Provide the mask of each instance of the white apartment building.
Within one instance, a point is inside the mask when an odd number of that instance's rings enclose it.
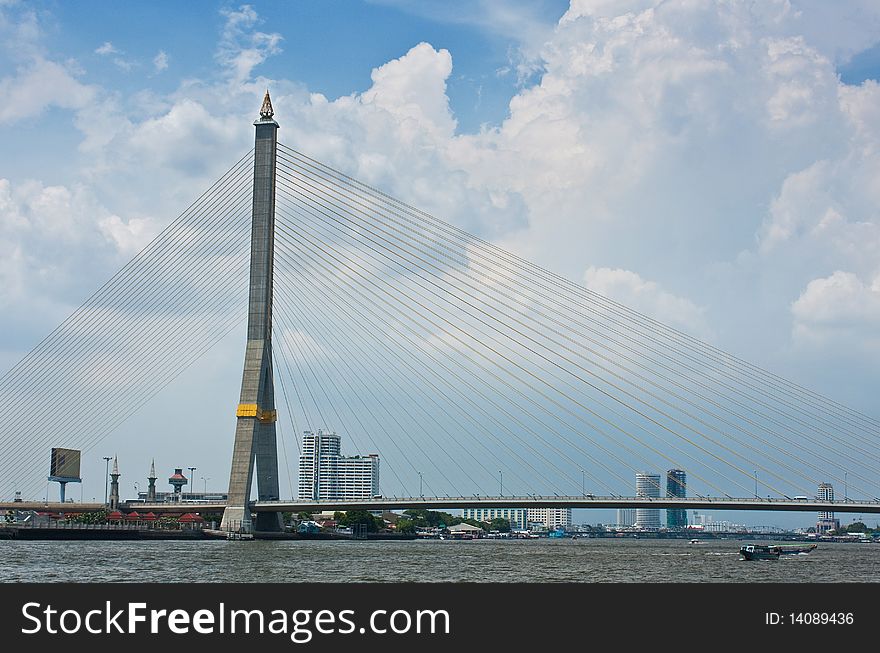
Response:
[[[635,525],[636,519],[636,510],[631,508],[617,508],[616,526],[621,527],[631,527]]]
[[[494,519],[499,518],[507,519],[510,523],[511,529],[526,529],[528,525],[527,522],[526,509],[520,508],[499,508],[478,507],[474,508],[465,508],[462,515],[464,519],[472,519],[483,522],[489,522]]]
[[[368,498],[379,495],[379,455],[345,457],[341,455],[341,438],[337,433],[325,432],[319,429],[316,434],[310,431],[304,432],[299,465],[299,498],[305,500],[326,500]]]
[[[526,517],[529,525],[535,524],[546,527],[549,530],[555,530],[560,527],[567,529],[571,526],[572,520],[572,513],[570,508],[528,508]]]

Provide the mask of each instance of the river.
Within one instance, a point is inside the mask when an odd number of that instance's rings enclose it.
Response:
[[[739,540],[715,540],[690,545],[686,540],[545,539],[541,540],[405,541],[158,541],[152,542],[0,541],[0,582],[526,582],[880,582],[880,544],[822,543],[810,554],[783,556],[779,561],[747,562],[738,558]]]

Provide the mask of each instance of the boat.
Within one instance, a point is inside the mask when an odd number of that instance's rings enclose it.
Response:
[[[740,549],[740,554],[744,560],[777,560],[780,556],[780,549],[776,546],[754,545],[743,545]]]
[[[689,544],[693,545],[698,544],[700,544],[700,542],[698,539],[694,538],[689,541]]]
[[[791,554],[806,554],[814,550],[818,547],[818,544],[813,543],[806,545],[776,545],[776,547],[782,555]]]

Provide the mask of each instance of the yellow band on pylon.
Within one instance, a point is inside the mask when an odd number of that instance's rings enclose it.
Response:
[[[239,404],[236,415],[239,417],[256,417],[260,411],[257,404]]]
[[[236,415],[239,417],[256,417],[261,423],[272,423],[277,421],[277,410],[261,410],[257,404],[239,404]]]

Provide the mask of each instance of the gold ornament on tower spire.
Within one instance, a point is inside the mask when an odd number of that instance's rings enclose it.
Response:
[[[260,116],[262,120],[271,120],[274,114],[268,89],[267,89],[260,112]]]

